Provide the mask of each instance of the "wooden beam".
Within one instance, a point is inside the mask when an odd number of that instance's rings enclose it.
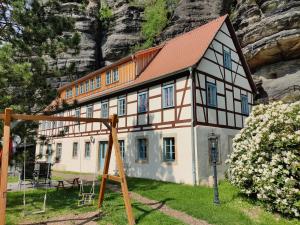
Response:
[[[117,134],[117,130],[115,120],[117,120],[117,119],[116,115],[113,119],[112,124],[112,131],[113,143],[115,151],[116,160],[120,177],[122,181],[121,182],[121,187],[124,201],[129,225],[134,225],[135,223],[135,221],[133,213],[129,195],[127,183],[125,175],[124,168],[121,156],[120,146],[118,140]]]
[[[128,221],[129,225],[134,225],[135,221],[130,200],[124,169],[122,160],[121,155],[120,148],[117,135],[117,126],[118,120],[117,115],[114,115],[110,117],[111,121],[111,132],[109,136],[109,140],[108,149],[106,154],[103,174],[99,193],[98,205],[99,209],[102,205],[104,198],[104,194],[106,186],[106,183],[107,179],[110,179],[121,183],[121,187],[125,205]],[[112,150],[112,146],[114,146],[117,166],[118,166],[119,176],[114,176],[108,175],[108,172],[111,155]]]
[[[119,182],[121,183],[122,181],[121,177],[117,176],[110,175],[106,174],[103,175],[106,179],[114,181]]]
[[[0,181],[0,225],[5,225],[6,210],[7,190],[7,183],[8,169],[9,153],[10,133],[10,129],[11,119],[12,109],[7,108],[6,110],[5,108],[4,121],[4,126],[3,143],[2,156],[0,168],[1,172]]]
[[[38,115],[34,115],[16,114],[12,114],[11,116],[12,120],[18,120],[37,121],[65,121],[84,122],[90,123],[93,122],[99,122],[104,123],[105,126],[110,130],[111,128],[109,124],[111,122],[109,118],[92,118],[74,117],[58,117],[54,116]],[[0,114],[0,119],[4,120],[4,114]]]

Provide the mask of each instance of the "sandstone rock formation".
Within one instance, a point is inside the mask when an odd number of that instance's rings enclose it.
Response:
[[[99,37],[99,24],[95,16],[96,11],[98,6],[96,3],[98,1],[89,1],[89,5],[84,5],[82,1],[74,0],[70,0],[68,1],[62,1],[60,4],[60,11],[55,13],[59,13],[67,16],[73,18],[75,22],[74,26],[76,32],[80,35],[79,54],[77,54],[73,51],[69,51],[66,53],[59,55],[56,60],[51,59],[47,59],[48,63],[50,67],[56,67],[60,69],[63,69],[73,64],[75,65],[75,72],[74,76],[70,75],[55,77],[48,80],[54,88],[64,85],[66,83],[85,75],[91,71],[97,69],[99,66],[99,62],[96,60],[99,59],[99,53],[98,49],[97,44]],[[66,33],[64,35],[72,35],[75,33]]]
[[[236,0],[234,9],[231,13],[231,19],[236,30],[237,35],[243,48],[243,52],[254,75],[259,77],[263,80],[263,85],[270,97],[276,95],[281,91],[289,86],[299,82],[300,68],[299,62],[300,54],[300,2],[296,0]]]

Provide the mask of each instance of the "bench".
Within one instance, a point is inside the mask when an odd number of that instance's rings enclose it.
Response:
[[[65,187],[65,183],[67,183],[71,185],[72,186],[69,186],[73,188],[76,184],[78,188],[79,186],[79,178],[75,177],[77,178],[75,178],[72,180],[59,180],[57,181],[58,183],[57,187],[56,185],[57,190],[60,188],[64,189]]]

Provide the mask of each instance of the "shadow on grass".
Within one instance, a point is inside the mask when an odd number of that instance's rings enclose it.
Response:
[[[136,218],[136,221],[137,223],[144,219],[145,217],[155,211],[159,211],[163,206],[165,206],[168,201],[172,200],[174,199],[167,198],[163,200],[158,202],[147,204],[145,204],[153,209],[147,210],[139,206],[141,204],[139,203],[134,203],[132,204],[133,208],[134,208],[142,212],[142,214]],[[152,208],[154,205],[158,205],[154,208]]]

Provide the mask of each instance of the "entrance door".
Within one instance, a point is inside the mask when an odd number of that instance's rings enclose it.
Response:
[[[99,144],[99,168],[100,172],[103,172],[105,160],[106,150],[107,152],[108,142],[106,141],[100,141]]]

